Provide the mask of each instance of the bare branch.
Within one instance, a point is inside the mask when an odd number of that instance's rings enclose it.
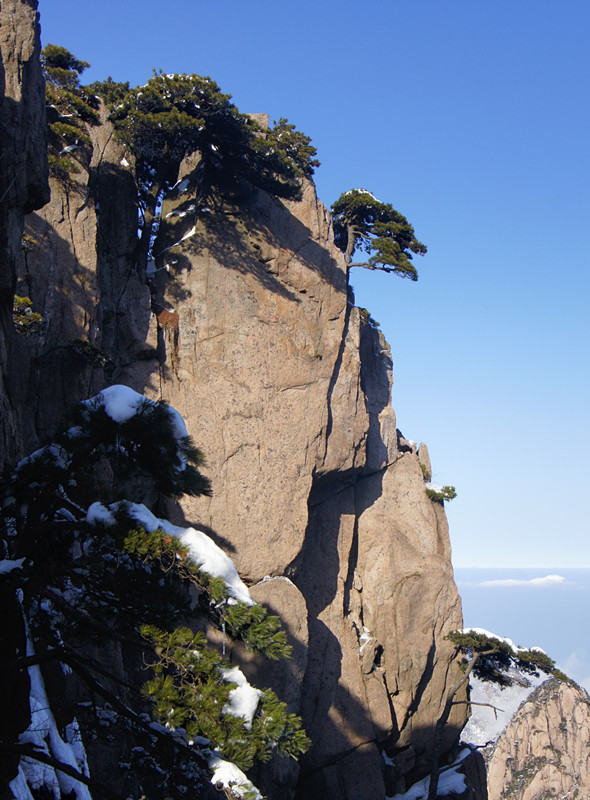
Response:
[[[31,743],[27,743],[8,745],[0,741],[0,750],[16,753],[52,767],[56,770],[77,780],[108,800],[120,800],[120,796],[112,793],[101,783],[84,775],[73,767],[57,759],[36,747]]]
[[[461,701],[454,701],[451,705],[465,705],[483,707],[490,707],[494,712],[497,720],[497,713],[504,713],[504,710],[497,707],[492,704],[488,703],[482,703],[469,700],[463,700]]]

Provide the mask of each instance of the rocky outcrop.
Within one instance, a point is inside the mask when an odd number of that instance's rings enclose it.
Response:
[[[40,50],[39,23],[36,0],[2,0],[0,7],[0,465],[19,454],[21,445],[20,430],[20,401],[17,385],[8,377],[17,374],[18,355],[12,321],[12,307],[16,278],[17,264],[20,258],[24,214],[42,206],[48,199],[44,84],[39,60]]]
[[[389,346],[353,305],[341,252],[333,245],[330,216],[307,182],[301,201],[281,202],[259,191],[197,211],[189,187],[194,161],[186,160],[181,177],[189,177],[164,198],[162,222],[147,277],[135,266],[136,210],[133,170],[106,122],[89,130],[94,146],[92,159],[67,183],[52,183],[52,203],[28,220],[34,245],[21,278],[47,322],[42,338],[30,345],[30,443],[52,428],[64,405],[116,381],[173,404],[186,418],[188,430],[205,454],[214,494],[170,509],[170,518],[203,526],[231,555],[255,596],[283,618],[295,649],[291,663],[271,669],[238,651],[233,654],[253,681],[270,682],[302,717],[314,744],[298,769],[274,763],[271,784],[263,786],[271,797],[381,798],[401,791],[428,771],[429,752],[448,683],[456,679],[457,669],[446,633],[461,626],[461,607],[453,580],[445,508],[425,495],[422,464],[429,468],[428,449],[408,442],[399,434],[390,401],[392,376]],[[456,705],[442,749],[450,754],[465,719],[465,705]],[[104,367],[83,360],[72,343],[81,336],[110,360]]]
[[[516,713],[495,745],[488,763],[488,792],[491,800],[535,800],[546,797],[581,799],[590,796],[590,699],[586,691],[575,685],[552,679],[539,686]]]

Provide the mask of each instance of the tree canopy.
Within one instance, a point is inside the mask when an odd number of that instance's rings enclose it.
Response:
[[[514,647],[509,641],[475,630],[467,630],[463,632],[454,632],[447,637],[457,647],[457,654],[462,654],[469,671],[482,680],[493,682],[506,687],[514,683],[513,671],[517,670],[525,674],[537,676],[540,671],[564,680],[566,676],[555,668],[555,663],[542,649]]]
[[[320,166],[320,161],[316,158],[317,150],[311,143],[311,138],[300,131],[285,118],[281,117],[278,121],[273,121],[273,127],[268,130],[265,135],[265,141],[272,147],[277,149],[281,155],[294,165],[299,174],[309,178],[313,175],[314,169]]]
[[[175,182],[181,161],[186,155],[198,151],[201,157],[198,195],[205,195],[214,184],[226,185],[241,177],[277,196],[288,197],[296,196],[299,188],[293,166],[281,155],[265,144],[264,137],[257,136],[258,125],[230,102],[231,96],[223,93],[217,83],[210,78],[194,75],[157,73],[144,86],[130,89],[122,103],[112,114],[119,136],[129,147],[136,157],[139,178],[145,180],[154,170],[160,181]]]
[[[344,252],[347,267],[360,267],[392,273],[416,281],[419,275],[412,262],[413,254],[424,255],[427,251],[426,246],[417,240],[412,226],[402,214],[395,210],[391,204],[383,203],[375,198],[369,191],[362,189],[353,189],[342,194],[332,206],[335,244]],[[353,257],[357,252],[366,252],[370,257],[365,261],[352,262]]]
[[[269,131],[265,131],[249,116],[240,112],[231,101],[231,95],[223,93],[217,83],[210,78],[192,74],[165,74],[159,71],[144,86],[129,88],[128,84],[117,84],[111,79],[91,86],[111,108],[111,116],[118,137],[135,157],[137,178],[140,189],[140,206],[143,213],[142,233],[139,248],[139,261],[147,263],[153,238],[153,227],[159,201],[163,193],[175,185],[182,160],[191,153],[198,153],[199,162],[190,179],[198,205],[204,202],[218,189],[223,194],[248,185],[259,188],[277,197],[295,199],[300,196],[302,175],[310,176],[318,162],[314,158],[316,152],[309,139],[283,118]]]

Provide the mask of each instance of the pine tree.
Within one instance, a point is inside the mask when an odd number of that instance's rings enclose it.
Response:
[[[115,84],[112,80],[92,86],[109,104],[118,138],[126,144],[135,158],[137,179],[140,187],[140,204],[143,215],[142,232],[139,247],[139,264],[147,264],[153,232],[152,228],[162,194],[176,183],[181,162],[187,155],[199,152],[199,166],[191,178],[198,205],[210,197],[213,191],[229,192],[247,183],[282,198],[297,198],[300,194],[299,176],[310,168],[312,148],[304,135],[285,129],[284,134],[297,143],[290,147],[294,154],[287,152],[286,147],[277,147],[271,133],[268,138],[254,120],[239,111],[230,99],[211,78],[193,75],[160,73],[156,73],[144,86],[129,89],[127,85]]]
[[[555,667],[555,662],[541,650],[514,647],[510,642],[478,631],[468,630],[454,632],[445,637],[456,646],[455,658],[461,658],[462,676],[447,689],[444,706],[435,728],[431,759],[431,767],[428,800],[434,800],[437,796],[439,773],[440,745],[444,728],[447,723],[453,706],[457,704],[456,697],[458,692],[468,681],[471,674],[485,681],[496,683],[505,688],[514,684],[514,676],[510,673],[516,670],[527,675],[538,676],[540,672],[567,681],[567,677]]]
[[[419,276],[412,262],[412,254],[424,255],[427,251],[427,247],[416,239],[413,228],[404,216],[394,209],[392,205],[383,203],[366,190],[352,189],[339,197],[332,206],[335,244],[344,252],[347,268],[360,267],[392,273],[416,281]],[[370,255],[368,260],[352,263],[353,254],[362,250]]]
[[[299,173],[311,179],[315,168],[320,167],[320,162],[315,157],[318,151],[311,143],[311,138],[297,129],[285,118],[281,117],[278,121],[273,121],[273,126],[266,134],[265,138],[267,143],[278,150],[281,155],[294,164]]]
[[[86,124],[94,125],[98,123],[97,100],[80,85],[80,76],[89,66],[88,62],[77,59],[67,48],[49,43],[42,51],[42,63],[46,84],[46,99],[48,107],[49,150],[48,157],[51,173],[64,181],[71,174],[79,171],[74,158],[89,154],[91,142],[86,129]]]
[[[199,619],[224,631],[223,636],[240,638],[253,652],[283,659],[290,651],[278,620],[252,601],[233,564],[202,531],[180,528],[154,515],[167,497],[208,494],[211,486],[200,470],[204,459],[187,434],[181,416],[166,404],[153,402],[125,387],[112,387],[75,407],[53,441],[26,458],[4,476],[0,489],[4,526],[2,539],[7,577],[19,594],[32,649],[11,666],[20,675],[42,663],[61,662],[86,687],[93,712],[85,721],[92,735],[131,740],[134,747],[120,758],[137,786],[158,786],[158,793],[177,800],[188,780],[195,787],[208,785],[212,773],[228,795],[256,791],[244,776],[232,790],[226,761],[234,775],[275,753],[297,758],[309,744],[300,722],[270,690],[259,691],[248,685],[240,671],[209,645],[205,634],[187,628],[186,619]],[[2,742],[5,751],[33,757],[74,782],[74,788],[87,784],[109,798],[111,780],[123,780],[121,774],[99,779],[86,775],[81,766],[63,765],[63,750],[53,750],[33,722],[23,742]],[[152,674],[139,694],[126,678],[92,655],[96,638],[120,645],[128,659],[150,666]],[[246,716],[232,700],[235,692],[247,693],[249,710]],[[92,718],[104,721],[92,732]],[[144,502],[129,502],[130,495]]]

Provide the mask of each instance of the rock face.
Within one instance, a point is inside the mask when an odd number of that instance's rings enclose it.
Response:
[[[24,214],[42,206],[48,199],[44,82],[39,61],[40,37],[36,0],[3,0],[0,4],[0,469],[22,453],[22,397],[19,393],[19,343],[13,327],[12,312],[17,266],[21,253]],[[30,722],[28,699],[29,693],[28,677],[7,671],[0,707],[0,739],[6,744],[14,741]],[[3,610],[0,634],[0,662],[9,662],[23,652],[25,635],[19,603],[10,588],[2,586],[0,590],[0,604]],[[0,757],[0,794],[6,776],[13,777],[18,767],[18,758],[6,746]]]
[[[23,422],[23,435],[27,450],[39,439],[48,436],[60,421],[65,409],[78,399],[90,396],[112,382],[109,378],[115,368],[133,358],[136,351],[144,348],[150,315],[150,296],[148,288],[135,270],[137,216],[135,183],[131,173],[119,165],[123,152],[113,138],[113,130],[103,114],[103,125],[87,127],[93,146],[93,154],[89,164],[79,159],[76,172],[64,183],[51,178],[51,200],[43,209],[26,219],[26,232],[31,243],[19,275],[18,291],[31,297],[34,308],[46,319],[42,337],[29,337],[25,344],[28,354],[27,380],[23,390],[24,402],[29,411]],[[75,347],[76,340],[82,338],[99,350],[107,362],[103,369]]]
[[[456,679],[458,669],[445,633],[462,626],[461,609],[452,574],[448,533],[443,506],[426,497],[421,463],[430,468],[426,445],[417,448],[400,435],[389,403],[392,378],[389,346],[352,304],[344,262],[332,239],[331,218],[307,182],[301,202],[281,202],[261,192],[197,211],[190,191],[172,190],[164,200],[160,230],[154,247],[155,263],[146,279],[134,265],[137,219],[133,171],[105,121],[89,131],[95,148],[92,158],[66,186],[52,181],[52,202],[27,222],[34,245],[20,278],[47,324],[41,338],[27,343],[29,351],[27,396],[31,411],[25,437],[31,446],[58,421],[63,406],[116,382],[172,403],[184,416],[189,431],[205,455],[214,495],[171,508],[170,518],[200,524],[230,553],[255,596],[283,618],[295,649],[292,663],[271,669],[235,650],[251,680],[270,681],[303,719],[314,745],[298,768],[276,764],[265,790],[271,798],[381,799],[402,790],[428,771],[428,755],[447,686]],[[72,342],[82,336],[110,359],[104,369],[81,358]],[[465,706],[456,705],[442,750],[451,753],[465,719]],[[188,158],[181,175],[190,175],[195,163]]]
[[[306,607],[308,638],[300,640],[308,655],[303,680],[297,687],[305,726],[316,745],[303,762],[297,795],[341,798],[380,797],[401,789],[424,770],[445,687],[456,669],[444,634],[461,626],[460,603],[452,577],[448,532],[443,506],[427,499],[418,453],[398,432],[390,404],[391,362],[389,347],[379,332],[364,322],[348,297],[346,269],[340,253],[332,243],[331,219],[308,183],[301,202],[281,203],[259,192],[235,209],[225,206],[222,213],[179,216],[190,204],[190,196],[172,196],[165,200],[156,254],[158,307],[167,309],[152,334],[166,357],[155,378],[134,378],[141,388],[168,399],[185,417],[189,429],[205,453],[214,495],[183,505],[184,519],[205,523],[222,544],[228,545],[244,578],[256,584],[266,576],[287,576]],[[457,706],[445,745],[450,747],[464,721],[464,707]],[[282,584],[267,583],[266,602],[282,616],[288,609],[271,591]],[[395,766],[385,768],[382,752],[392,757]],[[420,446],[422,461],[429,464],[427,448]]]
[[[16,372],[17,358],[12,320],[12,305],[16,279],[17,262],[21,256],[21,241],[23,230],[23,215],[43,205],[49,198],[47,171],[44,83],[39,62],[40,47],[39,24],[36,0],[3,0],[0,6],[0,469],[5,461],[19,453],[21,445],[19,403],[15,396],[16,388],[7,376]]]
[[[540,798],[585,798],[590,796],[590,696],[579,687],[552,679],[539,686],[514,716],[495,746],[488,764],[488,793],[491,800],[536,800]]]

